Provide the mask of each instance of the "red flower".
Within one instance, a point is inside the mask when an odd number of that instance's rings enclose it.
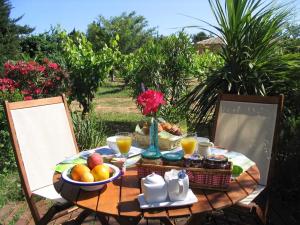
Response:
[[[58,64],[54,63],[49,63],[48,66],[53,69],[55,70],[58,69]]]
[[[22,90],[21,92],[23,95],[27,95],[32,93],[28,90]]]
[[[165,102],[163,93],[159,92],[160,91],[150,90],[150,89],[140,94],[137,99],[137,104],[142,107],[142,113],[145,115],[155,114],[158,110],[161,105],[166,103]]]
[[[36,88],[34,91],[35,94],[37,95],[42,93],[42,90],[40,88]]]
[[[33,99],[32,96],[26,96],[25,95],[24,100],[32,100]]]
[[[11,79],[7,78],[3,78],[1,79],[0,77],[0,91],[4,91],[8,90],[10,91],[14,91],[15,87],[15,81]]]

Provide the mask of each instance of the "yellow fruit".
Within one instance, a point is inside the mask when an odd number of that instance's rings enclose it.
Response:
[[[90,172],[90,169],[86,166],[82,164],[78,164],[74,166],[71,171],[70,175],[72,179],[76,181],[80,181],[81,180],[81,176],[86,172]]]
[[[94,178],[91,172],[86,172],[82,174],[80,178],[80,181],[85,182],[94,182]]]
[[[97,165],[96,168],[95,166],[91,172],[93,176],[95,181],[100,181],[105,180],[109,178],[109,167],[107,165],[103,164],[101,165]]]

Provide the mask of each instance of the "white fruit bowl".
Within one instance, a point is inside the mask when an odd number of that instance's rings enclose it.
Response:
[[[78,186],[82,189],[86,191],[90,191],[101,190],[104,186],[106,184],[113,181],[119,177],[121,176],[121,172],[119,168],[113,165],[108,163],[103,163],[106,165],[110,167],[113,171],[113,175],[108,179],[102,181],[92,182],[82,182],[71,179],[70,174],[72,168],[69,169],[64,171],[62,174],[62,179],[66,182],[76,186]]]

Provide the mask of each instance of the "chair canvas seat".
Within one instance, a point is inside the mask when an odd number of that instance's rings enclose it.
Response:
[[[31,192],[34,193],[32,194],[39,196],[56,202],[61,204],[66,203],[68,202],[63,198],[61,196],[55,189],[53,185],[50,185],[36,190]]]

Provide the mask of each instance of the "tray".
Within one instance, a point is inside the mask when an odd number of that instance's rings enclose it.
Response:
[[[157,203],[153,203],[149,204],[145,201],[144,194],[140,194],[138,197],[138,199],[140,206],[141,209],[157,208],[166,207],[176,207],[181,206],[190,205],[197,202],[198,200],[194,193],[193,193],[191,189],[189,189],[185,200],[179,201],[169,201]]]

